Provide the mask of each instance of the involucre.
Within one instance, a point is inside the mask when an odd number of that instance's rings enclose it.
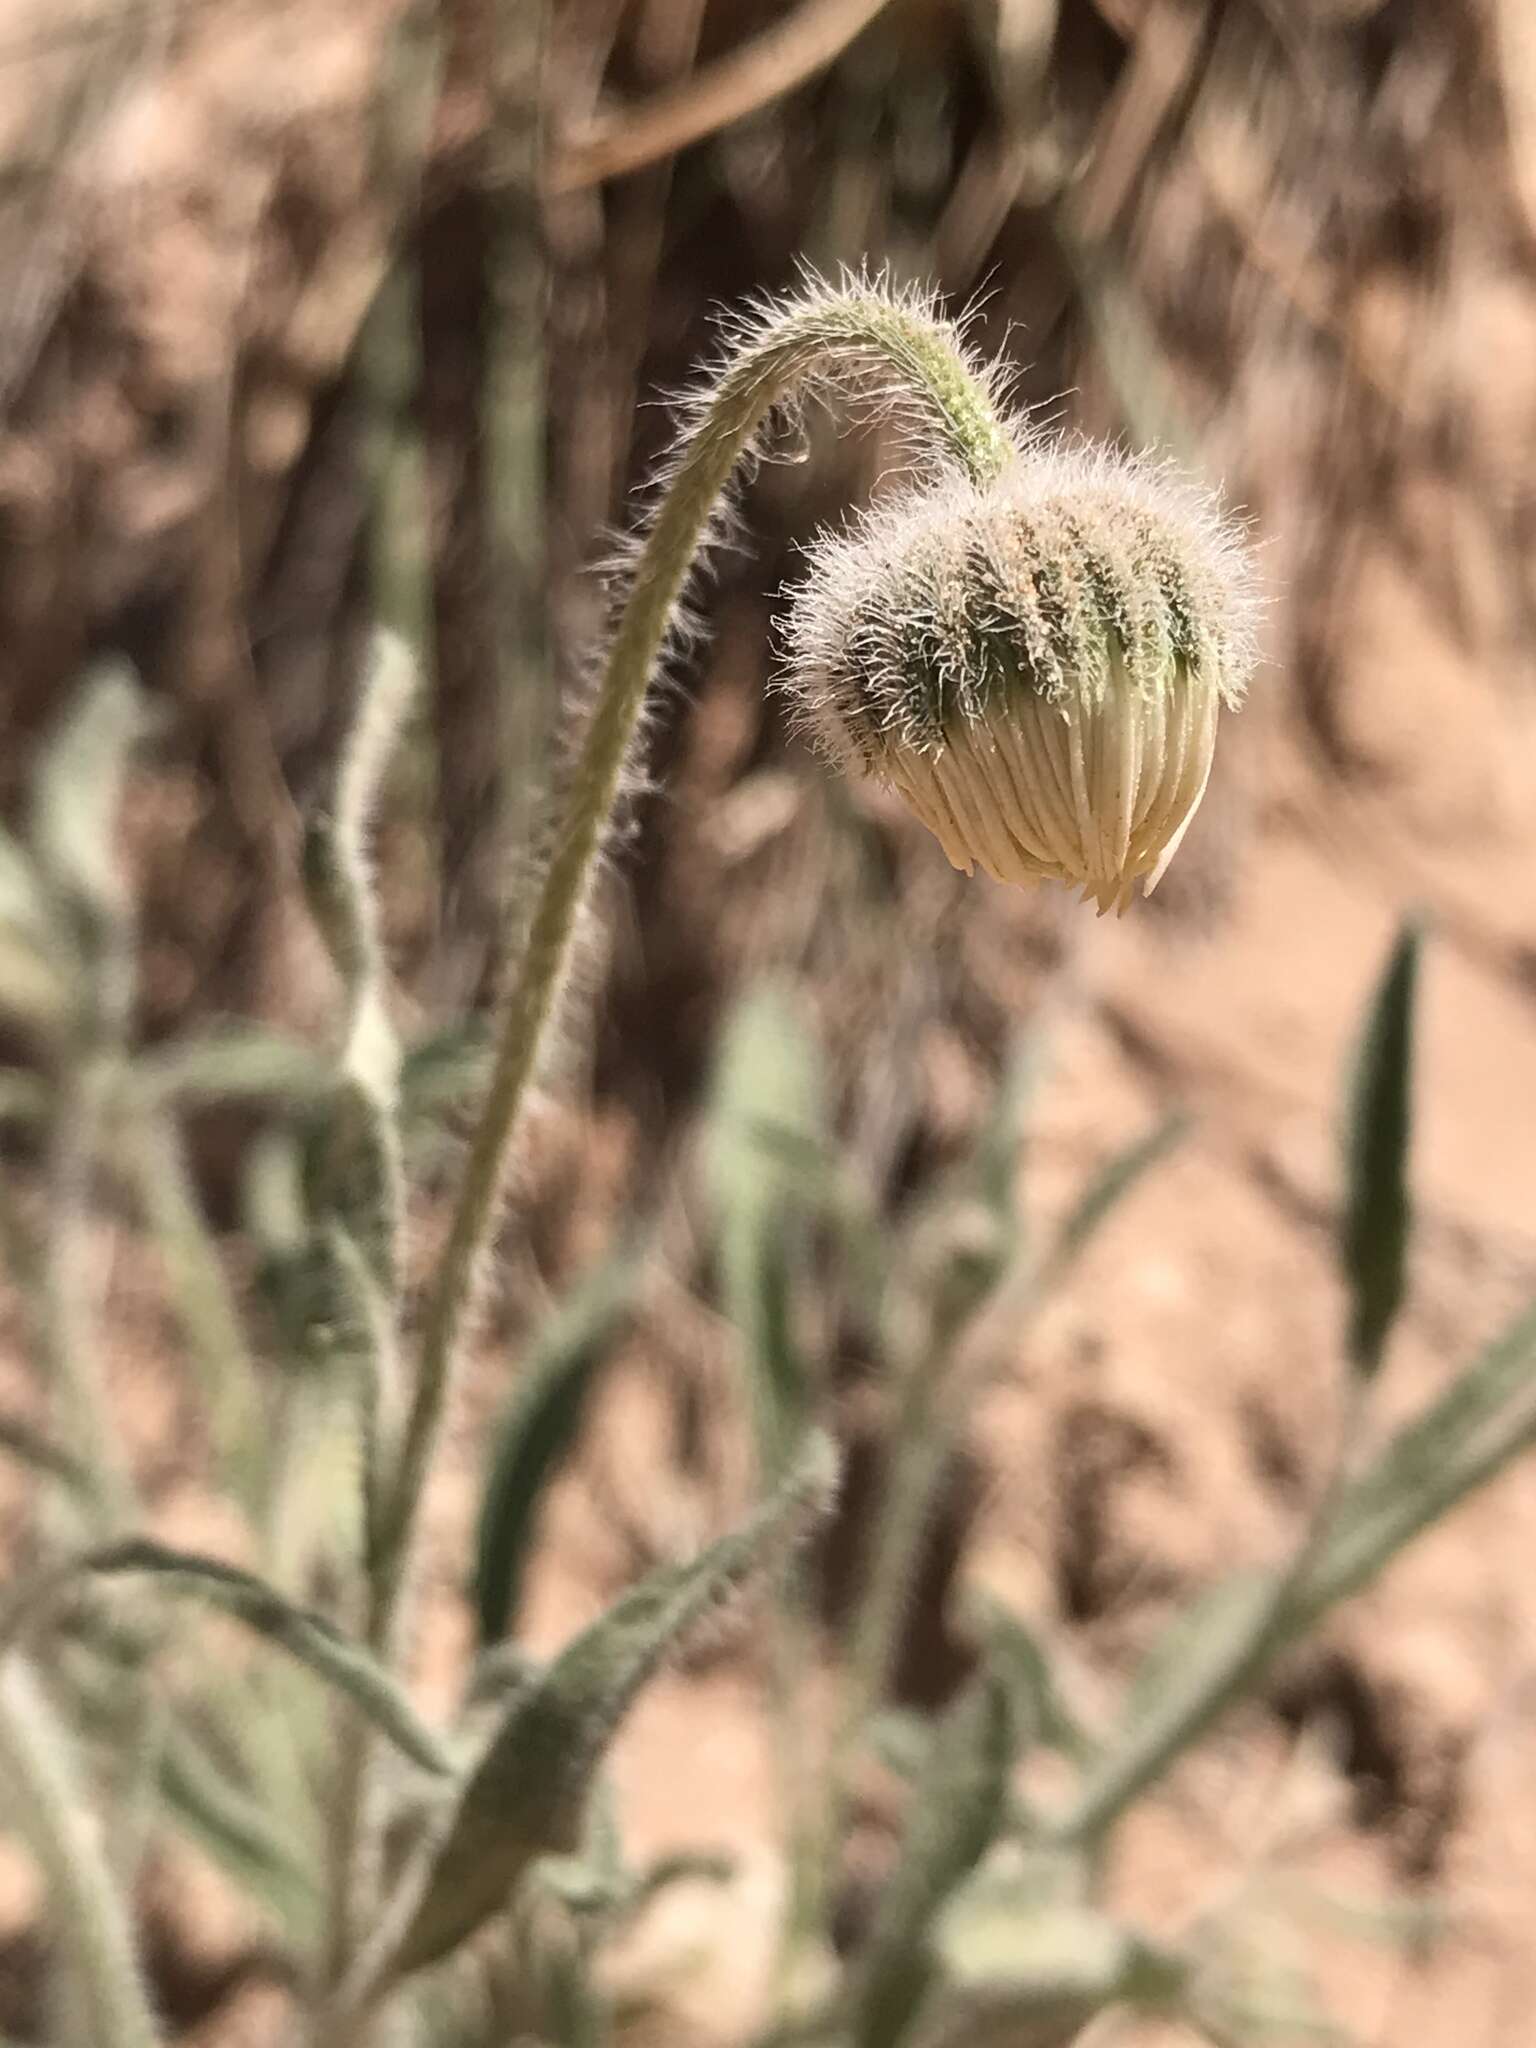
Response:
[[[1215,498],[1164,467],[1097,446],[1027,442],[994,479],[955,475],[913,490],[819,541],[784,622],[788,688],[808,729],[835,759],[895,787],[960,869],[1019,883],[1055,878],[1078,886],[1103,910],[1124,909],[1139,878],[1149,894],[1174,854],[1207,786],[1220,708],[1240,702],[1252,664],[1256,577],[1240,529],[1222,516]]]

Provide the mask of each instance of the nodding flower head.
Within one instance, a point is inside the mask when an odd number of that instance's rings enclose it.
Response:
[[[1098,447],[1027,447],[994,482],[955,478],[910,492],[818,544],[784,623],[788,689],[810,731],[834,757],[895,787],[960,869],[1020,883],[1053,877],[1078,886],[1104,910],[1125,908],[1139,877],[1150,894],[1175,851],[1207,785],[1220,706],[1239,703],[1252,665],[1256,580],[1247,547],[1210,496],[1161,467]]]

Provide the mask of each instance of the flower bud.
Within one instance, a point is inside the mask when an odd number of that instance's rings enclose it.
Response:
[[[956,477],[911,492],[815,545],[809,577],[793,597],[784,628],[789,690],[814,736],[832,755],[896,788],[959,869],[1022,884],[1052,877],[1078,886],[1104,910],[1125,908],[1139,877],[1150,894],[1175,851],[1207,785],[1220,706],[1238,704],[1252,664],[1256,582],[1247,547],[1210,496],[1159,467],[1103,448],[1027,447],[997,480],[981,485]]]

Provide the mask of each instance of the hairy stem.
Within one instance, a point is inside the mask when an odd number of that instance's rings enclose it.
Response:
[[[421,1495],[482,1258],[493,1235],[500,1195],[527,1094],[569,964],[573,937],[644,704],[688,578],[736,465],[775,406],[815,379],[841,384],[871,376],[884,392],[894,386],[915,410],[926,444],[980,480],[1000,472],[1015,446],[951,326],[871,285],[836,291],[816,289],[769,314],[739,342],[697,414],[645,539],[613,633],[594,711],[585,731],[536,901],[519,971],[502,1009],[494,1067],[426,1312],[419,1369],[390,1506],[373,1565],[373,1640],[380,1645],[390,1633]]]

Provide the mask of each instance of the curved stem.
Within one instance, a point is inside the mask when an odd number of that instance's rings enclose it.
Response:
[[[517,979],[502,1010],[493,1072],[426,1312],[419,1374],[402,1444],[397,1480],[373,1565],[372,1639],[380,1646],[390,1633],[418,1506],[482,1257],[489,1243],[528,1088],[568,969],[575,930],[642,710],[690,571],[707,543],[716,512],[735,467],[774,408],[812,380],[856,387],[873,372],[882,397],[893,388],[913,412],[925,442],[980,480],[998,474],[1014,453],[1014,443],[955,329],[919,304],[898,300],[876,285],[856,285],[838,291],[819,287],[769,312],[734,343],[725,367],[698,407],[632,573],[541,885]]]

